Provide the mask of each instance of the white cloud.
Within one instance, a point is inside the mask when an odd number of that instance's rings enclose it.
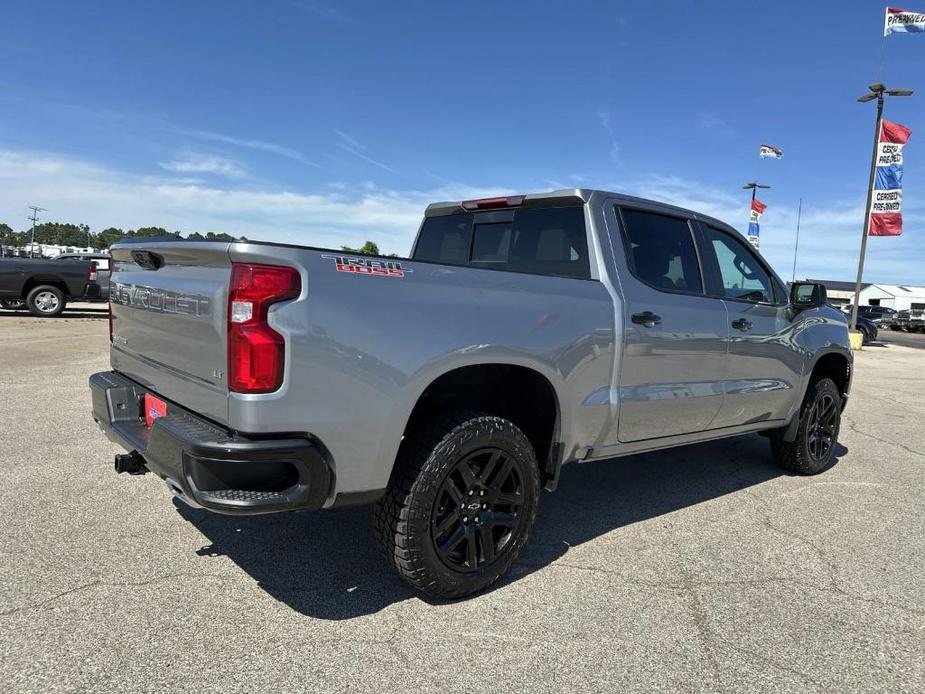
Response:
[[[254,150],[267,152],[288,158],[313,167],[320,168],[318,164],[308,158],[302,153],[289,147],[258,139],[246,139],[206,130],[179,130],[182,134],[204,140],[216,142]]]
[[[46,206],[45,219],[89,224],[95,231],[110,226],[125,228],[153,225],[189,232],[221,231],[250,238],[327,247],[359,244],[370,238],[386,251],[407,254],[427,204],[437,201],[466,199],[536,190],[531,176],[490,188],[448,182],[427,190],[396,190],[361,184],[323,185],[311,192],[266,188],[239,179],[207,183],[187,177],[133,175],[82,160],[45,153],[0,149],[0,220],[21,231],[28,204]],[[855,276],[864,198],[826,206],[804,203],[797,276],[845,280]],[[708,214],[742,229],[746,226],[747,197],[676,177],[650,175],[623,181],[588,180],[587,187],[597,187],[661,200]],[[900,238],[870,238],[865,275],[867,281],[922,284],[925,250],[919,236],[925,221],[924,208],[907,205],[904,212],[906,232]],[[796,223],[796,205],[771,203],[762,220],[762,251],[783,278],[790,279]]]
[[[238,164],[226,158],[214,155],[204,154],[188,153],[173,161],[159,163],[160,167],[168,171],[183,173],[202,173],[220,175],[235,178],[240,178],[246,175],[244,169]]]
[[[709,130],[719,130],[733,133],[732,129],[726,121],[712,114],[705,113],[700,116],[700,126]]]
[[[333,131],[337,134],[341,141],[336,143],[338,147],[358,158],[384,170],[394,173],[398,173],[394,168],[384,163],[374,159],[365,153],[368,148],[346,133],[340,130],[336,129]]]
[[[141,176],[110,169],[85,161],[46,153],[0,150],[0,221],[7,220],[17,231],[25,227],[16,220],[24,217],[27,204],[40,204],[48,209],[45,219],[86,223],[97,230],[110,226],[125,228],[153,225],[189,232],[223,231],[250,238],[329,247],[360,244],[367,239],[375,240],[383,250],[407,254],[427,204],[439,200],[463,199],[497,194],[498,189],[485,190],[462,185],[449,185],[426,191],[394,191],[365,186],[320,187],[318,193],[197,182],[168,176]]]

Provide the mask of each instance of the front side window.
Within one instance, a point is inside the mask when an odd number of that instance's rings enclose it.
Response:
[[[708,248],[707,253],[712,251],[715,255],[722,284],[722,294],[724,298],[760,303],[774,303],[774,282],[750,249],[745,244],[731,235],[710,227],[705,227],[705,236]]]
[[[639,210],[623,209],[622,214],[625,230],[624,238],[631,269],[637,278],[657,289],[698,293],[702,293],[701,273],[690,226],[687,219]]]

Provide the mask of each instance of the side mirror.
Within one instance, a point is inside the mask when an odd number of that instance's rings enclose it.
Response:
[[[801,311],[820,307],[827,303],[827,293],[824,284],[800,282],[792,284],[790,292],[790,304],[793,309]]]

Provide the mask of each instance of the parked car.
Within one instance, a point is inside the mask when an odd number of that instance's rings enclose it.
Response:
[[[879,327],[889,326],[892,322],[892,316],[896,313],[895,309],[885,306],[859,306],[859,315],[871,321]]]
[[[571,190],[429,205],[409,259],[361,256],[349,252],[256,242],[125,241],[112,247],[111,367],[90,377],[94,417],[108,437],[128,451],[115,457],[116,472],[155,473],[185,503],[223,514],[252,514],[374,503],[376,538],[390,565],[411,585],[433,596],[458,597],[483,589],[506,572],[528,539],[542,489],[555,490],[562,463],[603,459],[756,432],[768,435],[776,462],[794,474],[818,474],[834,463],[841,413],[848,396],[853,368],[845,316],[827,304],[823,284],[795,283],[791,292],[737,231],[716,219],[677,207],[602,191]]]
[[[863,343],[866,344],[876,340],[878,336],[878,327],[875,322],[859,314],[857,317],[856,324],[857,329],[863,333]]]
[[[105,302],[109,300],[111,263],[111,255],[105,254],[64,253],[53,257],[52,259],[57,261],[74,260],[82,261],[89,260],[96,264],[96,282],[100,287],[100,297],[93,300]]]
[[[65,263],[56,263],[47,259],[11,258],[0,258],[0,308],[11,310],[26,308],[32,315],[48,317],[58,316],[65,309],[67,301],[88,300],[100,300],[101,288],[97,281],[97,272],[91,260],[77,260]]]

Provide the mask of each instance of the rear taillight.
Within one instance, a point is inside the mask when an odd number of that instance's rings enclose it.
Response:
[[[265,393],[275,391],[283,384],[285,349],[284,338],[270,327],[267,321],[269,307],[274,303],[298,297],[301,290],[301,279],[298,271],[290,267],[240,263],[233,263],[232,268],[228,308],[228,386],[231,391],[241,393]]]
[[[88,270],[87,277],[87,282],[94,282],[97,280],[98,272],[97,264],[95,262],[91,262]]]
[[[512,196],[498,197],[463,201],[460,203],[463,209],[470,211],[480,209],[493,209],[511,207],[518,207],[523,205],[525,195],[516,195]]]

